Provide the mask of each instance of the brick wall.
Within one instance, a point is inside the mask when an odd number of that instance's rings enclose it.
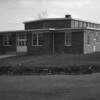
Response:
[[[54,36],[54,47],[55,53],[61,53],[76,54],[82,54],[83,52],[83,32],[72,32],[72,45],[70,46],[65,46],[65,32],[60,32],[62,33],[55,33]],[[32,34],[30,31],[27,35],[27,40],[28,38],[27,42],[28,54],[35,54],[33,55],[37,54],[35,55],[40,54],[52,54],[53,52],[53,33],[45,33],[43,34],[44,38],[44,45],[42,46],[32,46]]]
[[[84,36],[82,31],[78,32],[72,32],[72,45],[70,46],[65,46],[65,52],[71,54],[69,53],[76,54],[83,54],[83,36]]]
[[[54,36],[54,45],[55,53],[64,53],[64,48],[65,40],[64,42],[65,35],[64,31],[63,33],[55,33]]]
[[[14,33],[12,33],[12,46],[3,46],[3,35],[0,35],[0,54],[4,54],[11,51],[15,52],[16,50],[16,34]]]
[[[72,40],[72,45],[70,46],[65,46],[65,32],[61,33],[55,33],[55,52],[58,53],[62,53],[75,54],[82,54],[83,52],[83,32],[72,32],[72,38],[71,42]]]
[[[27,53],[30,54],[36,55],[45,54],[52,54],[53,52],[53,33],[54,35],[54,47],[55,53],[66,53],[71,54],[75,53],[73,54],[78,53],[83,53],[83,32],[81,31],[79,32],[72,32],[72,46],[65,46],[65,32],[52,33],[48,32],[47,33],[43,33],[44,40],[43,43],[45,45],[41,46],[32,46],[32,32],[27,32]],[[0,35],[0,46],[1,50],[0,48],[0,53],[3,54],[9,52],[13,51],[12,52],[16,51],[16,35],[17,34],[13,33],[13,45],[11,46],[3,46],[3,35]]]
[[[26,23],[25,26],[25,30],[32,29],[43,29],[43,25],[46,23],[48,23],[50,28],[70,28],[71,26],[71,21],[66,19],[64,20],[52,20],[42,21],[34,22]]]
[[[32,46],[32,32],[28,32],[27,37],[27,53],[30,54],[36,55],[47,54],[51,54],[52,52],[52,34],[48,33],[43,33],[44,41],[43,42],[43,46]]]

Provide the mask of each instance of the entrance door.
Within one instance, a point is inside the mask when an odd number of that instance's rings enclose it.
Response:
[[[17,34],[17,52],[27,52],[27,43],[26,34],[22,33],[24,34]]]

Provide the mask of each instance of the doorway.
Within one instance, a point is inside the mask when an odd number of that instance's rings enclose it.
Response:
[[[21,34],[17,34],[17,40],[16,38],[17,42],[17,52],[27,52],[27,43],[26,34],[24,33],[19,33]]]

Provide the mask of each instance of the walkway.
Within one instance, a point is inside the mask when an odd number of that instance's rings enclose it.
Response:
[[[0,58],[4,58],[16,56],[18,55],[9,55],[5,54],[7,55],[0,55]]]

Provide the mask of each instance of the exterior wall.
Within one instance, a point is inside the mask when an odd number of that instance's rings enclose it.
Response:
[[[3,35],[0,35],[0,54],[5,54],[6,53],[4,48],[3,47]]]
[[[27,37],[27,54],[39,55],[44,54],[52,54],[53,52],[53,46],[54,44],[54,49],[55,53],[65,53],[72,54],[83,53],[83,33],[82,31],[80,32],[72,32],[72,45],[70,46],[65,46],[65,32],[52,33],[48,32],[47,33],[43,33],[44,40],[43,43],[45,45],[41,46],[32,46],[32,32],[27,32],[26,39]],[[13,35],[13,45],[11,46],[3,46],[3,35],[0,35],[0,53],[3,54],[9,52],[17,52],[16,49],[16,33],[11,34]],[[54,36],[54,42],[53,39],[53,34]]]
[[[0,35],[0,54],[4,54],[8,52],[15,52],[16,50],[16,33],[12,33],[12,38],[13,36],[12,41],[12,46],[4,46],[3,43],[3,35]]]
[[[71,26],[71,20],[64,19],[66,20],[53,20],[41,21],[35,22],[25,23],[25,30],[34,29],[43,29],[44,24],[47,23],[50,25],[47,27],[52,28],[70,28]]]
[[[62,53],[75,54],[83,54],[83,32],[81,31],[79,32],[74,32],[70,33],[73,35],[71,35],[72,37],[71,42],[71,46],[65,46],[65,32],[61,33],[55,33],[55,52],[58,53]]]
[[[52,45],[52,34],[48,33],[43,33],[44,40],[43,43],[45,45],[41,46],[32,46],[32,32],[28,32],[27,37],[27,53],[30,54],[36,55],[47,54],[51,54],[53,52]]]
[[[100,52],[100,32],[98,32],[98,43],[96,45],[96,52]]]
[[[53,52],[53,33],[44,33],[44,53],[47,54],[52,54]]]
[[[96,50],[94,50],[94,45],[95,47],[94,42],[94,34],[96,34],[92,31],[86,31],[84,33],[84,54],[96,52]],[[90,32],[90,45],[88,47],[87,42],[87,37],[89,32]],[[97,46],[97,48],[98,48],[98,47]]]
[[[69,46],[65,46],[65,53],[74,54],[83,54],[83,31],[79,31],[77,32],[72,32],[72,40],[71,38],[72,43],[71,44],[73,45]]]
[[[60,32],[62,33],[55,33],[54,36],[54,49],[55,53],[64,53],[64,48],[65,40],[64,42],[65,36],[65,32]]]
[[[53,34],[54,34],[54,49],[55,53],[61,53],[76,54],[80,54],[78,53],[82,54],[83,52],[83,32],[72,32],[72,45],[70,46],[65,46],[65,32],[55,33],[46,33],[43,34],[44,38],[44,45],[42,46],[32,46],[32,32],[28,32],[27,37],[27,53],[30,54],[36,55],[45,54],[52,54],[53,52]]]

